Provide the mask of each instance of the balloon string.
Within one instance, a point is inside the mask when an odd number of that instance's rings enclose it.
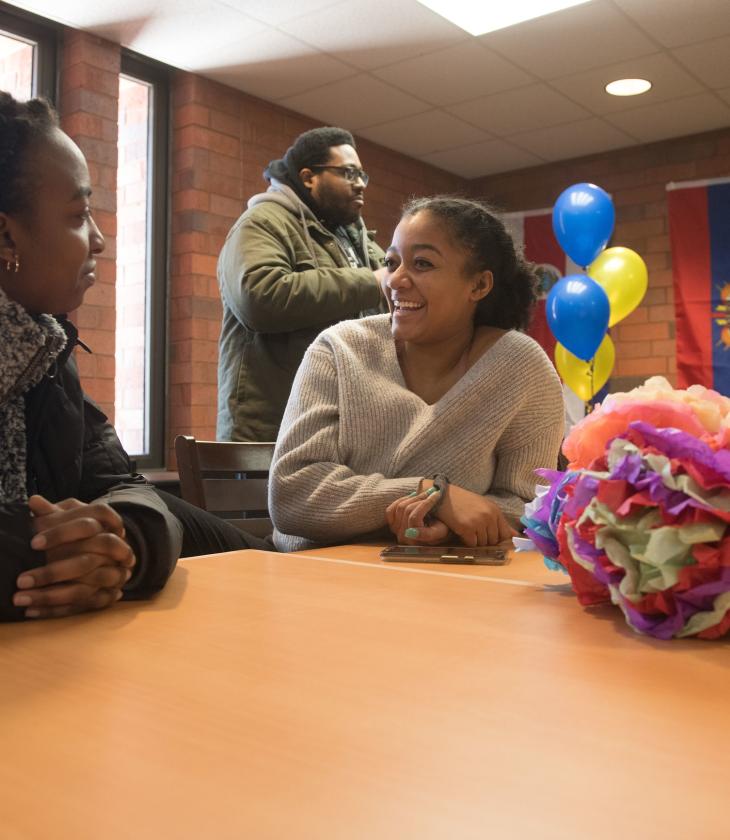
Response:
[[[585,414],[587,415],[591,413],[594,407],[593,403],[591,402],[592,398],[595,394],[594,387],[595,359],[595,355],[591,360],[588,368],[589,380],[590,398],[585,401]]]

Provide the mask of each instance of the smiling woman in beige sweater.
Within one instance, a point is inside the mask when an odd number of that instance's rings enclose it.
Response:
[[[439,197],[416,200],[406,207],[387,254],[385,292],[392,314],[343,322],[323,332],[309,348],[296,377],[280,431],[270,478],[270,509],[276,528],[274,540],[278,550],[288,551],[391,534],[401,543],[441,544],[458,539],[470,546],[492,544],[508,538],[535,486],[535,468],[555,466],[563,430],[563,402],[559,380],[547,356],[533,340],[517,330],[526,326],[534,299],[534,274],[518,255],[502,223],[480,203],[465,199]]]

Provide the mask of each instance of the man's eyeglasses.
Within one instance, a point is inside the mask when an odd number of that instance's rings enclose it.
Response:
[[[355,183],[358,179],[362,181],[363,185],[367,187],[369,180],[369,175],[362,169],[352,166],[320,165],[309,165],[310,170],[333,170],[338,172],[349,183]]]

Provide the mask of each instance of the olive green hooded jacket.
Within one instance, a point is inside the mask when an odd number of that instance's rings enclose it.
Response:
[[[362,243],[359,250],[370,268],[352,268],[338,239],[316,217],[291,188],[273,178],[267,192],[254,196],[227,236],[218,260],[218,278],[223,304],[223,320],[219,346],[217,435],[219,440],[275,441],[296,371],[308,346],[321,331],[337,322],[380,310],[383,298],[373,271],[382,265],[383,253],[361,220],[347,228],[351,238]]]

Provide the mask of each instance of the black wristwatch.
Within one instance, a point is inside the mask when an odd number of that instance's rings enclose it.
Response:
[[[439,496],[436,502],[429,512],[431,514],[442,504],[445,497],[446,490],[450,482],[447,476],[438,473],[432,476],[433,487],[439,491]]]

